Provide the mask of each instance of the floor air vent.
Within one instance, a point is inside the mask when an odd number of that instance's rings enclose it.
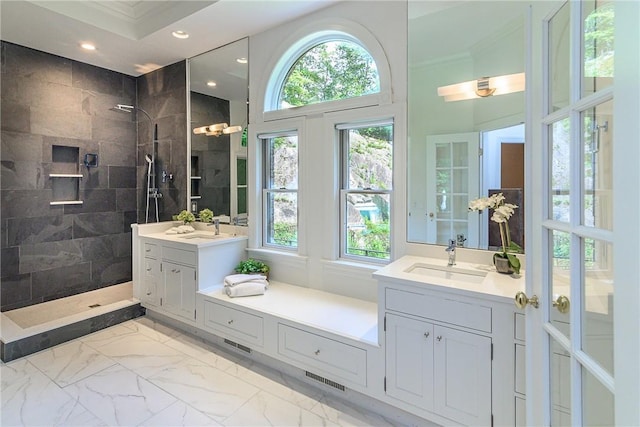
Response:
[[[251,349],[248,347],[241,344],[236,343],[227,339],[224,339],[224,342],[229,345],[245,352],[250,353],[251,353]]]
[[[327,385],[337,389],[341,391],[345,391],[345,386],[342,385],[333,381],[320,376],[316,374],[312,373],[308,371],[304,371],[307,377]]]
[[[101,304],[97,303],[95,304],[89,305],[89,308],[96,308],[101,306]]]

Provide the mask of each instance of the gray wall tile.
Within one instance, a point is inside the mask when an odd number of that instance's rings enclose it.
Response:
[[[119,212],[99,212],[95,213],[78,214],[74,216],[73,223],[73,236],[75,239],[87,237],[92,237],[113,234],[118,234],[122,232],[123,222],[123,215]]]
[[[0,294],[1,310],[4,311],[10,309],[18,308],[29,304],[32,299],[31,286],[31,274],[23,274],[0,278]]]
[[[109,188],[122,189],[126,188],[135,189],[137,184],[136,179],[136,168],[132,166],[131,167],[119,166],[109,166]]]
[[[64,240],[66,241],[49,242],[34,244],[29,244],[20,246],[20,273],[31,273],[56,268],[73,266],[83,261],[83,255],[80,242],[79,240]]]
[[[73,237],[72,230],[73,222],[71,216],[58,215],[34,217],[30,218],[13,218],[8,220],[7,234],[9,246],[15,246],[65,240],[69,240]]]

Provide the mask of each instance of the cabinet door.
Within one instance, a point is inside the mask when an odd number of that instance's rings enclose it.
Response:
[[[427,410],[433,410],[433,324],[387,313],[386,318],[386,390],[388,395]]]
[[[491,382],[492,374],[491,351],[491,338],[440,326],[434,326],[435,339],[434,344],[434,383],[435,389],[434,412],[465,425],[491,425]]]
[[[144,258],[143,266],[144,265],[142,288],[140,298],[144,303],[159,306],[161,294],[160,296],[161,287],[159,285],[161,279],[160,262],[156,259],[148,258]]]
[[[164,296],[162,304],[163,309],[170,313],[184,317],[191,320],[195,320],[196,271],[194,267],[186,266],[169,262],[164,262],[163,270],[164,274]]]

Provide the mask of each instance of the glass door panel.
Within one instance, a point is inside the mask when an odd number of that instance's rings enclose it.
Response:
[[[583,28],[583,73],[582,96],[584,97],[612,85],[614,73],[614,7],[612,1],[592,0],[582,0]]]
[[[570,154],[571,154],[570,133],[570,120],[567,118],[551,124],[549,137],[550,145],[550,160],[551,188],[549,193],[551,198],[551,219],[558,221],[570,222],[571,169]]]
[[[612,193],[613,165],[612,161],[613,155],[612,145],[613,137],[613,101],[608,101],[587,110],[581,113],[582,133],[584,140],[584,167],[583,171],[584,181],[584,199],[583,221],[584,225],[612,231]]]
[[[551,416],[551,426],[571,426],[571,364],[570,353],[564,350],[555,340],[551,339],[550,352],[550,380]]]
[[[587,370],[582,368],[582,393],[583,399],[582,406],[583,410],[582,419],[583,426],[616,426],[614,416],[614,396],[604,385]]]
[[[553,303],[548,306],[550,323],[565,336],[570,339],[570,316],[568,310],[563,313],[557,309],[558,299],[565,298],[569,298],[571,285],[571,265],[572,261],[571,250],[571,237],[569,233],[553,230],[551,233],[551,256],[552,256],[550,269],[551,273],[550,286],[550,300]]]
[[[549,111],[552,112],[559,110],[569,105],[570,97],[570,83],[569,79],[570,59],[569,51],[570,35],[570,12],[569,1],[561,7],[549,22],[548,27],[549,49],[549,67],[548,71],[549,79]]]
[[[611,244],[593,239],[584,239],[584,301],[582,305],[582,350],[595,361],[611,375],[613,375],[613,354],[614,306],[613,299],[614,293],[613,270],[612,262],[613,256],[613,248]]]

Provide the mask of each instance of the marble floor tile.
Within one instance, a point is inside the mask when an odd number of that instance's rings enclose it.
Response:
[[[56,346],[27,357],[27,359],[41,371],[61,387],[65,386],[87,377],[111,366],[116,363],[96,350],[79,340],[75,340],[61,345]]]
[[[158,322],[148,317],[143,316],[124,323],[123,325],[132,329],[133,330],[143,334],[159,342],[165,342],[172,338],[183,335],[180,331]]]
[[[139,424],[159,413],[177,400],[176,398],[133,372],[121,366],[116,365],[66,387],[65,391],[109,426],[127,426]]]
[[[107,342],[99,341],[97,345],[94,340],[86,343],[91,346],[104,355],[147,379],[168,366],[174,365],[189,357],[185,354],[139,332],[122,335],[108,340]]]
[[[390,421],[379,415],[367,410],[354,407],[343,403],[332,397],[325,397],[310,411],[328,420],[333,425],[344,427],[366,426],[387,427],[395,427],[401,424]]]
[[[226,372],[239,378],[271,394],[281,398],[302,408],[309,410],[313,408],[324,395],[319,389],[314,389],[299,382],[293,384],[289,378],[279,373],[268,371],[260,365],[248,361],[244,361],[227,369]]]
[[[206,415],[181,401],[177,401],[167,408],[145,421],[140,426],[156,427],[161,426],[221,426],[221,425]]]
[[[168,366],[160,372],[149,378],[151,382],[166,391],[176,396],[180,396],[183,401],[216,420],[220,421],[232,414],[258,392],[258,388],[222,371],[196,359],[189,359],[181,363]]]
[[[111,343],[120,339],[125,336],[136,336],[137,332],[130,328],[125,326],[129,321],[100,330],[79,338],[83,342],[95,348]]]
[[[280,427],[291,426],[323,426],[332,425],[325,419],[311,412],[270,394],[266,392],[262,391],[254,396],[243,406],[221,423],[226,426],[254,426],[258,427],[269,426],[276,426]]]
[[[0,369],[1,384],[0,389],[2,410],[0,417],[0,426],[37,426],[74,424],[74,420],[83,420],[90,424],[94,417],[70,395],[58,386],[26,359],[21,359],[4,365]]]
[[[232,359],[213,347],[208,345],[203,341],[195,337],[184,335],[179,335],[164,342],[165,345],[182,352],[191,357],[201,361],[219,369],[224,370],[231,368],[235,363]]]

